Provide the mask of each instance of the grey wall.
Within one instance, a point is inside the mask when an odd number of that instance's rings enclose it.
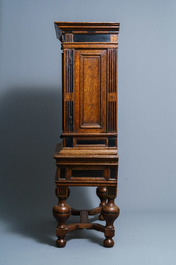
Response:
[[[0,191],[0,210],[2,221],[19,223],[20,217],[28,219],[34,216],[51,216],[51,210],[56,201],[54,193],[54,182],[55,165],[52,157],[56,142],[58,142],[61,131],[61,57],[60,44],[55,35],[53,21],[120,21],[121,25],[119,39],[119,114],[118,118],[120,163],[119,170],[118,203],[121,209],[121,213],[134,211],[138,212],[175,211],[176,207],[175,201],[176,171],[175,163],[176,151],[176,124],[175,120],[176,108],[175,100],[176,96],[175,74],[176,44],[176,2],[171,0],[167,1],[125,1],[102,1],[95,0],[83,1],[29,0],[1,0],[0,9],[0,127],[1,142],[0,175],[1,180]],[[83,190],[74,188],[70,200],[76,207],[95,206],[97,201],[94,188],[87,188]]]

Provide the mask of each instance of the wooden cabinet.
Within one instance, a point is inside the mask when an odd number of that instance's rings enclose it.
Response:
[[[118,157],[117,150],[117,69],[118,59],[117,55],[118,43],[119,23],[77,22],[55,22],[56,32],[58,38],[61,42],[63,52],[62,57],[62,81],[63,85],[62,94],[62,108],[63,132],[61,136],[63,139],[62,143],[58,144],[54,156],[57,168],[55,182],[57,187],[56,194],[59,199],[59,203],[53,208],[54,217],[58,220],[58,225],[56,231],[56,235],[58,236],[57,245],[62,248],[66,244],[65,237],[67,232],[72,231],[78,228],[89,228],[104,232],[106,238],[103,244],[107,247],[112,247],[114,243],[113,239],[114,233],[113,221],[119,216],[119,208],[115,205],[114,200],[117,194]],[[66,204],[66,200],[69,195],[69,186],[97,186],[97,194],[100,199],[100,205],[95,209],[84,211],[73,210],[70,206]],[[94,215],[99,213],[99,219],[106,221],[106,225],[92,224],[88,222],[88,215]],[[66,225],[66,220],[72,215],[80,215],[80,223]]]

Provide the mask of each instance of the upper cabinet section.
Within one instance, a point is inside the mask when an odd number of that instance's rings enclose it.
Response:
[[[92,48],[92,45],[96,46],[96,48],[101,48],[103,44],[104,49],[105,48],[111,46],[111,48],[117,48],[118,40],[118,36],[120,24],[119,22],[54,22],[55,25],[57,38],[62,42],[62,48],[75,48],[79,47],[80,49],[81,44],[85,49],[85,45],[87,46],[86,48]]]

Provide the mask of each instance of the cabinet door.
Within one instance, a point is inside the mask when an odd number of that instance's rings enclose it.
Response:
[[[106,54],[107,54],[106,50],[75,50],[75,75],[74,102],[75,100],[74,110],[76,119],[74,121],[74,131],[79,133],[84,132],[90,133],[99,132],[106,132]]]

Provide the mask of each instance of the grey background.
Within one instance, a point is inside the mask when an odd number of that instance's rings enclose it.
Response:
[[[118,1],[91,0],[87,1],[55,0],[1,0],[0,5],[0,133],[1,137],[0,168],[0,264],[46,264],[60,262],[81,264],[84,257],[84,263],[98,263],[107,264],[107,260],[122,264],[175,264],[175,245],[176,227],[175,223],[176,197],[175,191],[176,181],[176,169],[175,165],[176,149],[176,124],[175,120],[176,108],[175,100],[176,96],[175,64],[176,60],[176,2],[171,0],[167,1],[158,0],[152,1],[122,0]],[[121,25],[119,37],[119,103],[118,108],[119,152],[120,160],[118,194],[117,203],[121,209],[121,214],[116,224],[117,235],[115,239],[116,245],[112,250],[102,248],[103,235],[93,231],[77,231],[69,235],[67,247],[63,250],[54,248],[55,230],[56,224],[52,217],[51,211],[53,206],[57,202],[54,192],[54,184],[55,164],[52,158],[56,143],[60,141],[59,137],[61,133],[61,59],[60,42],[56,39],[53,21],[120,21]],[[95,188],[73,188],[69,200],[73,207],[90,208],[98,205],[98,201],[95,194]]]

